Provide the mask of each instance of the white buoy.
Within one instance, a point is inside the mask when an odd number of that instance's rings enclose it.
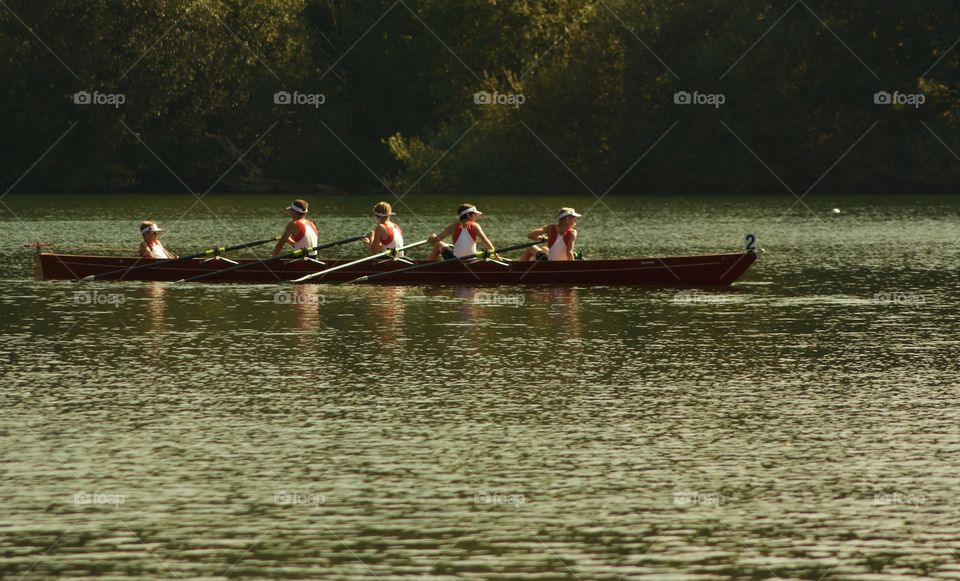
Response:
[[[832,213],[836,215],[841,213],[841,210],[838,208],[833,208],[832,211]]]

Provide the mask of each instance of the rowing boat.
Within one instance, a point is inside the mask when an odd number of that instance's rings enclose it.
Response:
[[[756,259],[755,252],[745,252],[690,256],[600,260],[509,262],[478,261],[466,262],[458,261],[375,279],[378,284],[431,284],[472,285],[495,284],[528,285],[705,286],[728,286],[742,276]],[[97,274],[104,280],[177,281],[228,268],[232,263],[217,260],[183,259],[168,261],[155,267],[123,271],[155,260],[146,258],[79,255],[38,252],[38,278],[45,280],[76,280]],[[325,266],[309,260],[283,260],[279,259],[205,278],[204,282],[271,283],[290,281],[323,270],[352,262],[344,259],[325,259]],[[310,281],[319,283],[344,282],[392,270],[398,270],[423,262],[387,259],[344,268]],[[237,259],[239,263],[258,261],[252,259]]]

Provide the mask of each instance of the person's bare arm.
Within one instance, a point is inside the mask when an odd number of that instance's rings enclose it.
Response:
[[[387,228],[382,224],[378,224],[370,235],[371,238],[369,248],[371,254],[375,254],[384,250],[383,245],[381,241],[383,237],[383,235],[387,233]]]
[[[139,255],[142,257],[148,257],[147,247],[145,241],[141,241],[139,247]]]
[[[179,256],[175,254],[167,247],[161,243],[162,246],[166,254],[171,258],[179,258]]]
[[[567,260],[575,260],[574,252],[574,248],[576,243],[577,235],[577,230],[570,230],[571,239],[567,247]]]
[[[532,240],[544,240],[548,238],[547,231],[548,226],[544,226],[530,232],[527,237]]]
[[[288,244],[293,245],[295,242],[292,237],[294,228],[293,222],[289,222],[283,234],[276,244],[272,252],[271,256],[278,256],[285,245]]]
[[[453,223],[445,228],[438,234],[432,234],[429,239],[430,244],[435,244],[440,241],[449,236],[453,233],[455,226]]]
[[[477,233],[477,238],[481,241],[488,252],[492,254],[499,259],[499,255],[496,253],[495,248],[493,244],[483,231],[482,227],[478,224],[474,222],[474,227]]]

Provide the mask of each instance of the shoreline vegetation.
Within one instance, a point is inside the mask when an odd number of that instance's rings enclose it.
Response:
[[[0,181],[13,192],[209,192],[330,194],[392,191],[467,196],[497,193],[575,195],[801,194],[834,192],[953,194],[960,179],[960,11],[944,0],[879,6],[860,0],[847,3],[624,0],[533,0],[526,2],[411,0],[270,0],[230,1],[144,0],[122,7],[108,0],[85,2],[11,0],[0,14],[0,108],[5,130],[0,147]]]

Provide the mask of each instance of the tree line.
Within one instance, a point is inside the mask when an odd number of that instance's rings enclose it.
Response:
[[[10,0],[0,10],[0,101],[3,129],[0,180],[15,191],[365,191],[532,194],[765,193],[828,191],[843,193],[953,193],[960,177],[960,46],[960,13],[946,0],[911,3],[697,0],[142,0],[116,1]]]

